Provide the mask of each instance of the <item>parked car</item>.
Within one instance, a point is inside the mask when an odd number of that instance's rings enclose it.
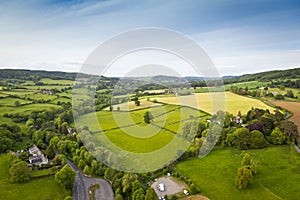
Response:
[[[189,192],[185,189],[184,188],[183,192],[185,195],[189,195]]]

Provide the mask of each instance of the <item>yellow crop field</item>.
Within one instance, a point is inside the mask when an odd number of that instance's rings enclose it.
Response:
[[[222,92],[216,92],[212,93],[196,93],[191,95],[174,97],[151,98],[151,101],[155,99],[159,102],[167,103],[169,104],[184,105],[196,108],[204,111],[210,113],[215,113],[219,110],[225,110],[230,113],[236,115],[239,111],[243,114],[247,113],[252,107],[264,109],[268,109],[272,112],[274,109],[259,100],[238,95],[228,92],[220,93]]]

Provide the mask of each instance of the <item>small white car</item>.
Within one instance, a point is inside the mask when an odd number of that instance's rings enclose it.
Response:
[[[185,195],[189,195],[189,192],[185,189],[184,188],[183,192]]]
[[[164,192],[165,191],[165,187],[163,183],[159,183],[157,187],[159,190],[159,191]]]

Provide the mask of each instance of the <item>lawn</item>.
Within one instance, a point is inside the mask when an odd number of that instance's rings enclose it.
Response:
[[[198,186],[202,194],[212,199],[220,200],[261,199],[267,200],[276,199],[299,199],[300,193],[299,187],[300,173],[300,155],[295,153],[294,148],[287,146],[279,146],[275,147],[270,147],[265,149],[244,151],[250,153],[258,165],[257,172],[253,179],[253,183],[245,190],[239,190],[235,187],[234,180],[237,174],[237,168],[241,165],[242,155],[242,151],[233,149],[228,149],[214,150],[207,156],[202,159],[196,158],[178,164],[177,169],[180,174],[190,177],[194,183]]]
[[[27,200],[61,200],[67,196],[71,194],[67,191],[58,186],[58,185],[54,180],[53,176],[49,177],[32,180],[26,183],[22,184],[13,184],[9,182],[9,179],[7,163],[7,156],[3,154],[0,157],[0,198],[4,200],[14,200],[18,199]]]
[[[247,113],[252,107],[257,108],[268,109],[272,112],[274,109],[259,100],[247,97],[234,94],[230,92],[221,93],[217,92],[212,93],[197,93],[193,95],[181,96],[177,97],[173,97],[155,98],[160,102],[172,104],[176,104],[187,105],[204,111],[210,113],[214,113],[220,109],[223,109],[226,105],[226,111],[235,115],[239,110],[243,114]],[[212,105],[214,101],[214,106]]]

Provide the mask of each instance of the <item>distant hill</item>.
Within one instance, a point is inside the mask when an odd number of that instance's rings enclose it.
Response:
[[[289,79],[300,78],[300,68],[293,68],[295,69],[281,70],[276,70],[263,72],[250,74],[247,74],[240,76],[224,79],[224,83],[242,82],[249,81],[269,81],[281,79]]]

